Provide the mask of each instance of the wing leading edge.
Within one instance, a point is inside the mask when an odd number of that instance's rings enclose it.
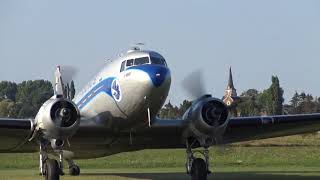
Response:
[[[253,117],[241,117],[231,118],[229,122],[226,130],[223,137],[225,143],[239,142],[241,141],[262,139],[276,137],[307,133],[319,131],[320,129],[320,113],[315,114],[288,115],[269,116]]]
[[[222,143],[231,143],[252,140],[264,139],[268,138],[292,135],[315,132],[320,130],[320,113],[318,114],[285,115],[275,116],[247,117],[241,117],[231,118],[228,123],[226,130],[222,136]],[[172,120],[156,119],[150,128],[146,128],[142,130],[138,131],[133,134],[135,137],[135,144],[138,148],[140,143],[142,148],[184,148],[185,146],[184,132],[188,126],[188,121],[182,120]]]
[[[29,138],[31,137],[33,130],[33,121],[29,119],[18,119],[0,118],[0,153],[13,152],[19,152],[20,147],[27,143]]]

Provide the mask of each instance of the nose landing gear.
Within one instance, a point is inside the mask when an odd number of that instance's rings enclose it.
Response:
[[[192,151],[192,149],[187,142],[187,151],[186,149],[187,157],[186,167],[187,173],[191,176],[191,180],[207,180],[207,175],[211,173],[211,172],[209,169],[209,151],[207,147],[206,147],[202,150]],[[194,154],[196,153],[200,153],[205,158],[195,158]]]
[[[49,159],[48,158],[45,162],[44,172],[45,178],[45,180],[59,180],[60,178],[61,170],[59,166],[59,162],[58,164],[57,160]]]
[[[40,175],[44,176],[45,178],[45,180],[59,180],[61,175],[64,175],[63,170],[63,151],[59,152],[59,163],[58,161],[53,159],[49,159],[47,154],[45,150],[43,145],[40,145]]]
[[[47,154],[46,147],[49,143],[45,141],[41,141],[43,142],[40,142],[40,175],[44,176],[46,180],[60,180],[60,176],[64,175],[63,168],[64,152],[63,154],[62,146],[55,148],[57,146],[53,146],[53,149],[59,154],[59,160],[49,159]],[[67,159],[68,164],[69,162],[69,167],[70,175],[76,176],[80,174],[80,168],[76,165],[75,165],[73,161]]]
[[[201,158],[198,158],[194,159],[192,164],[191,171],[191,179],[194,180],[206,180],[207,178],[208,173],[207,169],[206,165],[207,166],[205,161]]]

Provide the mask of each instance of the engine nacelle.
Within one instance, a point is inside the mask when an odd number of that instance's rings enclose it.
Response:
[[[38,113],[35,119],[36,125],[36,130],[42,132],[45,138],[50,139],[65,139],[72,136],[78,130],[80,122],[80,114],[78,109],[76,105],[70,100],[63,98],[59,98],[54,96],[48,100],[43,104]]]
[[[183,119],[188,121],[189,124],[186,136],[201,137],[199,138],[206,137],[213,137],[211,138],[222,136],[225,130],[229,120],[229,112],[227,107],[221,99],[214,98],[210,95],[206,95],[201,97],[193,102],[191,107],[184,113]]]

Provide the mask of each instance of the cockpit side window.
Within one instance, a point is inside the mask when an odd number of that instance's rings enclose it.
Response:
[[[167,66],[166,65],[166,63],[164,59],[160,57],[154,57],[152,56],[150,57],[152,64],[159,65]]]
[[[148,64],[149,62],[149,57],[142,57],[140,58],[136,58],[134,62],[134,65],[139,65]]]
[[[124,71],[125,69],[126,60],[125,62],[124,60],[121,64],[120,72]]]
[[[129,59],[131,60],[127,60],[126,66],[128,67],[133,66],[133,59]]]

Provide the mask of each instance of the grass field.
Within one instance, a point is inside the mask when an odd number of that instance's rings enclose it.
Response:
[[[317,136],[307,137],[296,136],[292,137],[237,144],[230,146],[215,148],[211,148],[210,152],[211,162],[211,169],[213,173],[208,179],[297,179],[301,180],[308,179],[320,179],[320,142]],[[185,173],[185,150],[177,149],[171,150],[147,150],[135,152],[118,154],[113,156],[103,158],[77,161],[77,163],[82,169],[82,175],[78,177],[65,176],[61,179],[70,180],[102,180],[106,179],[115,180],[129,180],[137,179],[142,180],[146,179],[165,180],[174,180],[190,179]],[[36,175],[38,172],[38,154],[0,154],[0,180],[26,179],[24,180],[44,179]]]

